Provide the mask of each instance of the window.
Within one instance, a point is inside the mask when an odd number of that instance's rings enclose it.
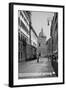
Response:
[[[24,30],[28,33],[28,30],[24,23],[21,21],[21,26],[23,29]]]
[[[56,23],[55,31],[56,30],[58,29],[58,23]]]
[[[18,17],[18,24],[20,27],[20,17]]]
[[[39,42],[39,46],[40,48],[40,44]]]
[[[41,52],[40,51],[39,56],[41,56]]]
[[[18,39],[20,42],[20,33],[18,33]]]

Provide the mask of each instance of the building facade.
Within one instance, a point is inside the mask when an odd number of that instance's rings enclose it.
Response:
[[[35,57],[32,55],[32,50],[33,50],[33,48],[35,47],[35,42],[37,43],[37,41],[34,40],[34,38],[32,37],[32,34],[33,36],[36,36],[34,35],[35,34],[35,31],[32,33],[33,30],[32,29],[32,26],[31,26],[31,12],[30,11],[22,11],[22,10],[20,10],[18,11],[18,60],[19,60],[19,62],[22,62],[22,61],[27,61],[27,60],[30,60]],[[33,44],[31,42],[33,42]],[[35,51],[34,54],[35,54]],[[32,47],[32,46],[34,46]],[[32,38],[33,38],[33,39]],[[35,41],[35,42],[34,42]],[[33,44],[34,44],[34,45]]]
[[[38,42],[38,37],[33,27],[31,27],[31,43],[32,49],[31,50],[32,58],[34,58],[34,60],[37,56],[37,48],[38,44],[37,40]]]
[[[51,30],[50,34],[51,34],[53,46],[53,53],[57,51],[58,51],[58,13],[55,13],[52,21]]]
[[[48,50],[47,48],[48,53],[49,57],[50,55],[52,65],[54,70],[56,74],[57,77],[58,75],[58,13],[54,13],[54,14],[51,24],[50,34],[51,38],[49,39],[48,40],[46,44],[47,44],[47,45]]]
[[[43,29],[42,28],[40,34],[39,32],[38,43],[38,52],[40,57],[45,57],[47,53],[46,41],[46,37],[43,33]]]
[[[51,30],[50,34],[52,39],[52,52],[53,50],[52,54],[53,53],[57,52],[58,54],[58,13],[54,13],[54,15],[51,26]]]
[[[47,44],[47,48],[48,52],[47,50],[48,54],[52,54],[56,52],[58,52],[58,13],[54,13],[54,14],[51,24],[50,33],[50,37],[47,41],[46,44]]]
[[[52,21],[51,30],[52,43],[52,51],[53,55],[52,60],[52,65],[54,70],[56,74],[57,77],[58,75],[58,13],[55,13]]]
[[[52,38],[50,38],[46,41],[47,51],[47,56],[52,55]]]

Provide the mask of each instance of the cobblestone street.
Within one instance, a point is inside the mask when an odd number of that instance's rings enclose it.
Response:
[[[37,59],[30,61],[19,63],[19,71],[18,69],[19,73],[19,78],[29,78],[42,77],[52,77],[56,76],[51,64],[50,60],[49,62],[47,58],[40,58],[39,61],[39,63],[37,63]]]

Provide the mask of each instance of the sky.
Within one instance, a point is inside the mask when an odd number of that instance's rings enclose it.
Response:
[[[32,20],[32,25],[35,30],[38,36],[39,34],[39,33],[41,30],[42,27],[43,29],[44,34],[47,38],[48,40],[50,37],[50,31],[51,21],[53,17],[54,13],[50,12],[39,12],[35,11],[37,12],[32,11],[31,22]],[[48,22],[47,22],[49,18],[50,22],[50,25],[48,27]]]

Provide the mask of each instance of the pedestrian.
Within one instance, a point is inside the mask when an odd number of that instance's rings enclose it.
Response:
[[[39,63],[39,54],[37,54],[37,63]]]

